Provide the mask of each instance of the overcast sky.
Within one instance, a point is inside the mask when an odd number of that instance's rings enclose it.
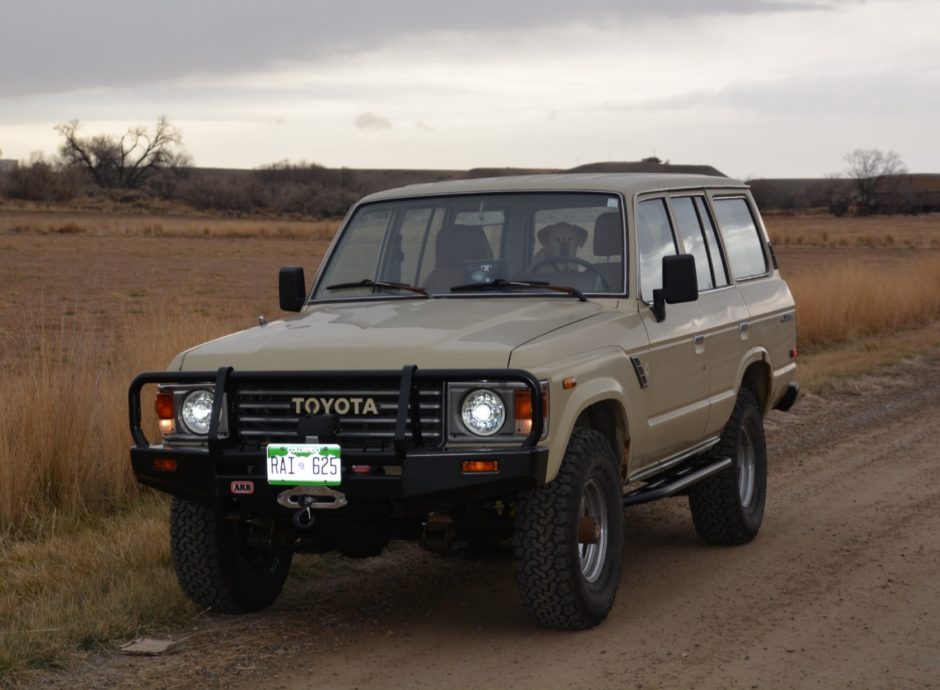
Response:
[[[4,158],[25,158],[35,151],[54,152],[59,140],[54,125],[79,118],[83,133],[117,133],[164,115],[182,130],[184,142],[198,166],[249,168],[284,159],[350,167],[453,168],[518,166],[564,168],[603,160],[635,160],[652,154],[676,163],[708,163],[735,177],[819,176],[843,169],[842,155],[858,147],[896,150],[913,172],[940,172],[940,3],[935,0],[619,0],[477,0],[451,5],[441,1],[209,0],[0,0],[0,149]]]

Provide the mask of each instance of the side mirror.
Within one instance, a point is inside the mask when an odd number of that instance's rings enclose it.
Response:
[[[306,301],[306,291],[304,273],[304,268],[297,266],[289,266],[280,268],[279,275],[279,299],[281,311],[299,312]]]
[[[662,264],[663,288],[653,290],[653,302],[652,311],[658,323],[665,319],[665,303],[669,304],[696,301],[698,296],[697,276],[694,257],[690,254],[663,256]]]

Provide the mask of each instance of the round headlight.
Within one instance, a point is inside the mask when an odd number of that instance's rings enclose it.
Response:
[[[464,426],[472,433],[479,436],[489,436],[498,432],[504,424],[506,417],[506,407],[501,397],[491,390],[479,389],[469,393],[464,399],[461,410],[461,414]]]
[[[212,391],[198,390],[190,393],[185,397],[180,411],[181,420],[191,433],[201,435],[208,434],[214,398]]]

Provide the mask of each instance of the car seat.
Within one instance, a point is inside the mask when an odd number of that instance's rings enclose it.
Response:
[[[466,282],[465,273],[465,261],[492,259],[492,249],[481,227],[451,224],[443,226],[437,233],[435,243],[435,267],[424,280],[423,286],[431,292],[447,292],[449,288]]]

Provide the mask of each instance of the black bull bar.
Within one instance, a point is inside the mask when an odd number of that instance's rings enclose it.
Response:
[[[538,446],[544,427],[545,406],[539,381],[530,372],[513,369],[472,369],[420,370],[414,365],[406,365],[399,371],[237,371],[230,367],[198,372],[148,372],[138,375],[130,384],[128,396],[130,429],[134,442],[131,453],[138,480],[161,490],[216,506],[225,498],[220,474],[208,468],[223,460],[264,453],[246,453],[236,422],[236,395],[239,385],[244,383],[291,384],[301,381],[315,385],[339,379],[351,383],[398,379],[398,402],[391,450],[367,450],[343,449],[343,464],[401,464],[404,470],[402,477],[381,477],[382,490],[376,492],[366,477],[349,476],[344,472],[343,488],[351,497],[402,499],[406,501],[451,495],[451,503],[486,495],[498,495],[501,490],[516,490],[543,482],[548,450]],[[436,449],[426,446],[422,438],[418,384],[423,381],[450,382],[477,382],[481,384],[520,383],[530,389],[532,410],[532,429],[521,442],[515,441],[509,446],[487,447],[484,438],[479,448],[446,449],[447,421],[442,415],[442,436]],[[214,391],[209,430],[203,448],[152,446],[142,427],[141,390],[147,384],[201,384]],[[186,472],[176,480],[165,482],[146,467],[157,455],[175,457],[192,468],[193,474]],[[500,476],[460,476],[458,457],[464,459],[500,457]],[[253,503],[269,498],[270,490],[264,489],[246,503]],[[228,432],[219,434],[223,413],[228,417]],[[196,481],[199,486],[187,486],[183,481],[187,476]]]

